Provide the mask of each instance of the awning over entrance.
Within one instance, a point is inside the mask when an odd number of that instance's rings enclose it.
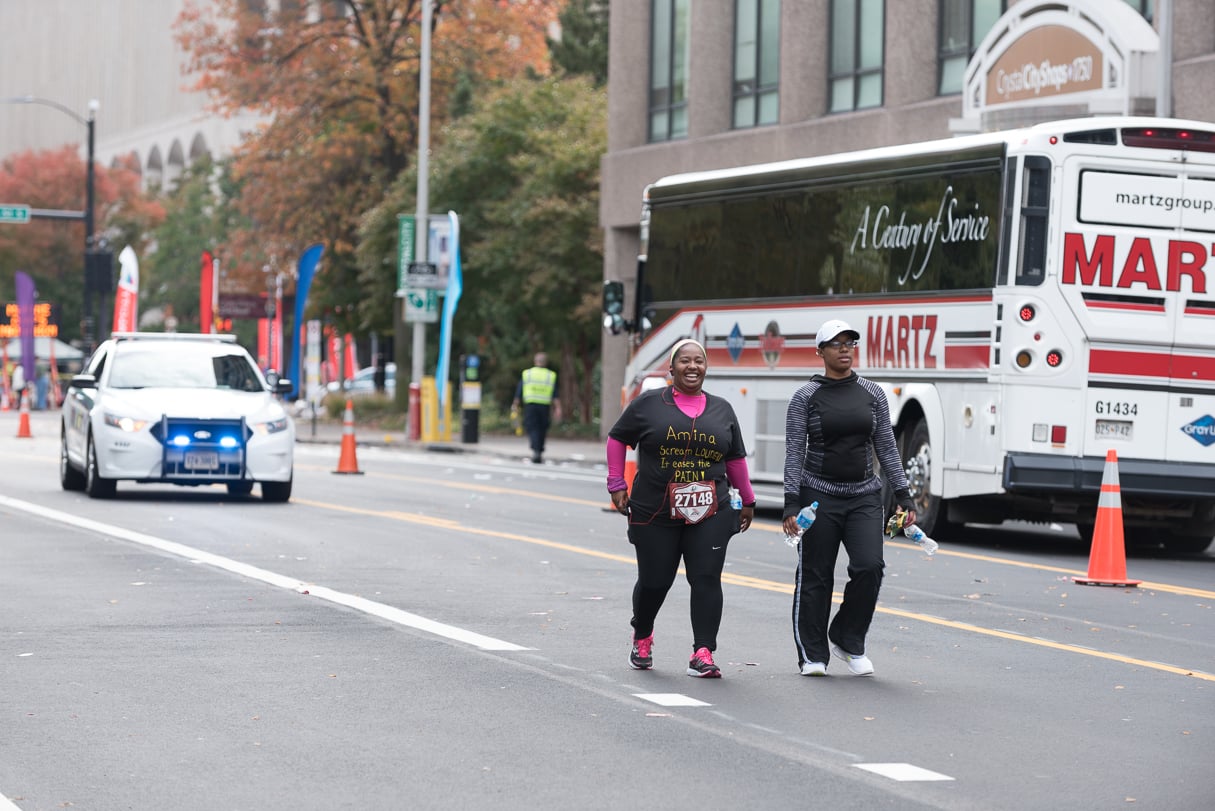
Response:
[[[1154,115],[1158,65],[1159,38],[1153,26],[1125,2],[1106,0],[1022,0],[1002,15],[982,42],[967,67],[964,83],[962,118],[950,121],[951,130],[959,134],[1019,127],[1062,118],[1110,114],[1133,115]]]

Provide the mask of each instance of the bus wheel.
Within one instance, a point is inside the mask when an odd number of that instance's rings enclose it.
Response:
[[[1171,554],[1184,555],[1195,555],[1202,554],[1211,543],[1212,539],[1209,535],[1183,535],[1170,532],[1163,535],[1162,540],[1164,549]]]
[[[924,420],[917,420],[901,438],[901,454],[911,496],[917,516],[916,523],[929,535],[936,535],[945,525],[942,515],[941,499],[931,494],[931,462],[932,452],[927,425]]]

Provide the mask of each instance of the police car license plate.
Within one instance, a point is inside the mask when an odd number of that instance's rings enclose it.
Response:
[[[1097,420],[1095,437],[1098,439],[1107,439],[1132,440],[1132,435],[1133,423],[1129,421],[1107,420]]]
[[[218,453],[212,452],[187,452],[184,457],[184,465],[187,469],[198,470],[212,470],[218,468],[219,464]]]

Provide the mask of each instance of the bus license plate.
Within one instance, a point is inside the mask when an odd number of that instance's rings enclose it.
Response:
[[[186,452],[184,459],[184,466],[188,469],[199,470],[197,469],[212,470],[218,468],[219,464],[218,453],[212,452]]]
[[[1096,420],[1096,433],[1095,435],[1097,439],[1108,439],[1131,440],[1133,423],[1129,421],[1107,420]]]

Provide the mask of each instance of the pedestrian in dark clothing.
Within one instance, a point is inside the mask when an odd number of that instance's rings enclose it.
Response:
[[[875,668],[866,654],[866,638],[876,607],[884,567],[883,552],[884,507],[881,495],[881,479],[873,467],[874,452],[908,524],[916,521],[913,505],[891,426],[887,399],[880,387],[852,371],[853,352],[859,341],[859,333],[841,320],[826,322],[817,333],[818,354],[824,361],[824,372],[794,392],[787,409],[783,526],[787,535],[797,535],[796,517],[801,508],[818,500],[817,517],[799,542],[793,606],[793,631],[801,675],[825,676],[830,653],[843,660],[854,675],[872,675]],[[829,625],[836,562],[841,541],[848,554],[848,579],[840,609]]]
[[[561,406],[556,387],[556,373],[547,368],[547,354],[539,351],[534,357],[534,366],[524,371],[517,385],[512,407],[516,411],[522,402],[523,410],[523,426],[528,436],[532,455],[532,463],[542,464],[547,433],[553,421],[561,419]]]
[[[720,668],[712,661],[723,609],[721,579],[729,538],[752,525],[755,497],[750,483],[741,429],[730,402],[701,391],[707,365],[705,349],[692,338],[677,342],[671,354],[672,385],[643,392],[626,409],[610,431],[607,443],[608,489],[614,508],[628,518],[628,538],[635,550],[639,574],[632,595],[633,638],[629,661],[632,669],[651,669],[654,622],[676,577],[682,559],[691,592],[692,655],[686,673],[699,678],[720,678]],[[637,468],[631,491],[623,476],[627,446],[637,449]],[[741,509],[731,507],[728,491],[731,486],[740,491]]]

